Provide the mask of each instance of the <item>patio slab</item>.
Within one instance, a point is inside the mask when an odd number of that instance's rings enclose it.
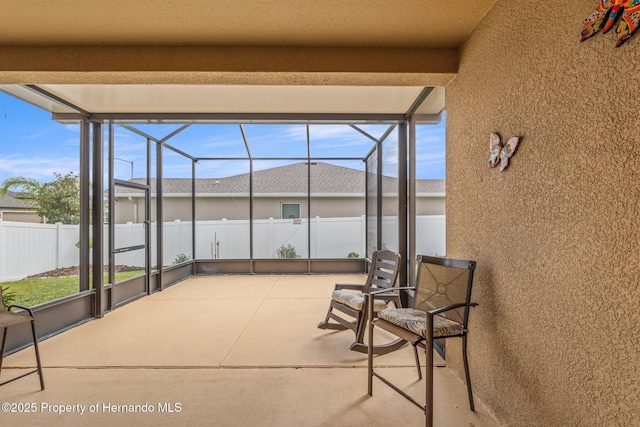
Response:
[[[329,331],[317,329],[317,323],[324,318],[334,282],[357,282],[361,276],[205,276],[191,278],[164,291],[128,304],[97,320],[89,322],[41,342],[46,389],[39,391],[36,375],[0,387],[0,402],[35,403],[38,412],[27,414],[6,413],[1,416],[12,425],[124,425],[312,426],[423,425],[423,413],[375,379],[373,398],[366,394],[366,355],[348,350],[354,336],[351,331]],[[477,399],[475,413],[469,411],[465,386],[449,368],[435,368],[435,421],[438,426],[494,427],[498,425]],[[377,368],[414,392],[419,401],[424,394],[424,383],[417,380],[411,348],[406,348],[376,360]],[[13,377],[35,363],[32,349],[28,348],[5,358],[2,380]],[[86,405],[99,404],[95,412],[56,414],[41,405]],[[154,412],[115,412],[103,409],[103,405],[153,405]],[[167,403],[175,412],[166,412]]]
[[[35,413],[2,413],[3,425],[22,426],[104,426],[125,425],[148,426],[173,426],[177,425],[229,427],[238,426],[296,427],[303,426],[424,426],[424,416],[420,410],[380,383],[374,383],[374,396],[368,396],[366,390],[366,373],[364,368],[246,369],[87,369],[58,368],[46,370],[47,389],[37,392],[37,378],[32,376],[1,388],[3,402],[35,404]],[[447,369],[435,369],[435,387],[438,392],[434,414],[435,425],[442,427],[458,427],[462,426],[491,427],[498,426],[481,406],[475,413],[468,410],[460,396],[466,398],[464,385],[450,375]],[[384,369],[384,375],[394,374],[417,394],[422,392],[423,383],[416,380],[410,368]],[[132,406],[133,412],[113,409]],[[63,404],[69,412],[56,414]],[[154,408],[153,412],[143,412],[144,405]],[[79,413],[81,406],[85,406],[84,413]]]
[[[330,300],[326,296],[322,298],[290,299],[269,298],[265,299],[223,362],[222,366],[307,366],[311,367],[348,366],[366,366],[368,355],[348,350],[356,335],[351,330],[335,331],[318,329],[317,324],[324,319]],[[384,356],[385,366],[413,366],[415,362],[412,350],[408,347]],[[376,331],[379,338],[378,342],[387,342],[393,339],[383,331]]]

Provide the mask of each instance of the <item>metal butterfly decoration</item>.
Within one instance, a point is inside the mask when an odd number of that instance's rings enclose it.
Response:
[[[601,30],[603,34],[609,31],[614,25],[616,21],[620,18],[618,25],[616,29],[617,37],[616,47],[619,47],[633,36],[640,26],[640,0],[599,0],[599,4],[595,11],[588,16],[583,23],[583,28],[580,42],[595,35]]]
[[[490,157],[488,163],[489,168],[493,168],[499,165],[499,170],[502,172],[508,165],[508,159],[512,156],[516,149],[520,139],[519,137],[513,137],[508,140],[506,144],[503,144],[499,135],[495,133],[491,133],[490,138]]]

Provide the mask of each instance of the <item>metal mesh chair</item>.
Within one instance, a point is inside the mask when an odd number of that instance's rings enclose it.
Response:
[[[367,307],[365,297],[372,290],[378,290],[371,312],[375,318],[377,312],[387,307],[389,302],[394,302],[396,307],[401,307],[399,293],[385,292],[396,285],[401,258],[399,254],[385,249],[374,252],[367,280],[364,284],[336,284],[332,295],[332,299],[325,319],[318,324],[318,328],[323,329],[339,330],[350,329],[354,331],[356,336],[355,341],[351,346],[351,350],[367,353],[368,349],[363,340],[367,322]],[[376,353],[389,351],[396,348],[382,347],[374,349]],[[338,315],[335,310],[343,315]]]
[[[394,288],[394,291],[407,290],[414,290],[414,302],[412,308],[385,309],[378,312],[377,317],[370,322],[369,333],[368,376],[368,394],[372,395],[373,376],[377,378],[426,412],[426,426],[433,426],[433,340],[457,337],[462,338],[463,359],[470,409],[475,411],[469,372],[467,353],[467,341],[469,309],[479,304],[471,302],[471,295],[474,271],[476,266],[476,262],[435,257],[420,256],[418,260],[418,272],[415,287]],[[421,377],[417,348],[419,346],[425,349],[426,359],[426,399],[424,407],[398,387],[376,372],[373,367],[374,341],[374,327],[379,327],[412,344],[420,377]],[[369,300],[369,311],[373,306]]]
[[[0,328],[4,328],[2,343],[0,350],[0,375],[2,371],[2,366],[5,350],[7,338],[7,333],[9,328],[27,322],[31,322],[32,333],[37,365],[36,369],[1,383],[0,386],[4,385],[34,373],[38,373],[40,381],[41,391],[45,388],[44,383],[36,333],[34,316],[32,310],[26,307],[15,305],[11,305],[5,308],[2,298],[2,289],[0,286]],[[12,308],[19,308],[24,310],[24,312],[12,312]]]

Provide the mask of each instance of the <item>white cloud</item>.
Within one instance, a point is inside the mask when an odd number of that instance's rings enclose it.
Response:
[[[80,132],[80,128],[79,124],[65,124],[64,127],[69,131],[71,131],[79,134]]]
[[[23,157],[12,156],[0,159],[0,181],[11,177],[22,176],[29,177],[44,182],[50,181],[54,179],[54,172],[65,174],[71,172],[78,173],[79,167],[79,157],[73,157],[45,158],[39,157],[31,157],[27,158]]]
[[[47,131],[38,131],[40,132],[32,133],[27,135],[23,135],[16,137],[19,139],[35,139],[42,138],[49,134],[49,132]]]
[[[194,140],[194,144],[200,147],[221,148],[233,147],[234,148],[240,147],[244,148],[244,143],[241,141],[234,140],[217,137],[210,137],[212,138],[202,139],[200,143],[198,140]]]

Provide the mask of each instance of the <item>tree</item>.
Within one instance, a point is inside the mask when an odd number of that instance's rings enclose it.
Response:
[[[22,177],[7,178],[0,186],[0,195],[4,195],[9,190],[15,191],[15,198],[25,201],[32,207],[36,209],[37,214],[45,218],[47,222],[54,223],[59,222],[67,224],[79,224],[79,177],[71,172],[65,175],[54,172],[55,180],[43,184],[32,178]]]

